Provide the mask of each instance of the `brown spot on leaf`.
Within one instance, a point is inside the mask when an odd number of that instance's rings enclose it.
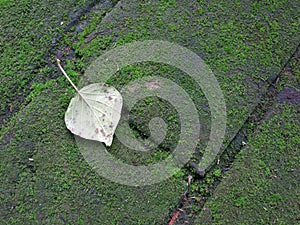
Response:
[[[95,133],[98,134],[99,132],[98,128],[96,128]]]
[[[105,88],[104,93],[108,93],[108,90],[106,89]]]
[[[102,128],[100,131],[103,136],[106,136],[106,134]]]
[[[114,99],[110,96],[107,98],[110,100]]]

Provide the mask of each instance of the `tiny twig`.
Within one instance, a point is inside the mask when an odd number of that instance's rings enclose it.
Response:
[[[179,215],[179,210],[177,210],[173,215],[170,221],[169,221],[168,225],[173,225],[176,221]]]
[[[191,183],[193,177],[190,174],[188,177],[186,190],[185,191],[183,195],[181,196],[181,200],[185,202],[180,204],[182,205],[180,206],[183,206],[183,208],[187,201],[188,203],[188,198],[189,190]],[[180,213],[181,212],[185,213],[186,212],[182,209],[180,208],[179,207],[173,215],[171,219],[168,224],[169,225],[173,225],[176,221],[177,220]]]
[[[60,63],[60,60],[58,59],[56,59],[57,63],[58,66],[61,71],[71,84],[76,91],[80,94],[79,90],[77,88],[67,74],[63,68]]]
[[[186,198],[188,198],[190,183],[191,185],[191,181],[193,177],[190,175],[189,174],[188,178],[186,190],[184,193],[183,197],[184,195],[184,198],[188,199]]]

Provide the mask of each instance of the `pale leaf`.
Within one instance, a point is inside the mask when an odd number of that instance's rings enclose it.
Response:
[[[73,133],[81,137],[86,139],[98,141],[103,142],[109,147],[112,143],[114,133],[120,118],[123,101],[120,93],[116,89],[105,84],[95,83],[84,87],[78,91],[77,95],[72,99],[65,114],[65,122],[68,129]]]

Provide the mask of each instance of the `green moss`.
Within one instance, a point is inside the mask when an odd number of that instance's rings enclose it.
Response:
[[[79,41],[78,44],[75,45],[76,50],[75,52],[80,55],[84,55],[86,57],[96,56],[95,53],[100,50],[104,50],[108,48],[110,46],[112,39],[112,37],[110,36],[103,36],[105,37],[100,37],[96,39],[93,39],[89,44],[82,48],[80,48],[81,44]]]
[[[31,91],[26,100],[29,101],[33,100],[35,98],[41,94],[43,90],[44,91],[47,88],[53,85],[54,85],[54,81],[53,80],[49,80],[51,81],[47,81],[45,84],[39,83],[33,83],[30,88],[31,88]]]
[[[277,1],[272,4],[268,1],[258,1],[248,6],[238,1],[228,2],[176,1],[130,2],[121,10],[112,12],[110,20],[102,21],[106,9],[82,16],[76,20],[74,24],[90,21],[77,36],[75,26],[65,33],[65,28],[75,11],[92,1],[47,1],[22,1],[17,4],[10,1],[1,1],[1,37],[0,88],[1,92],[0,103],[1,112],[9,112],[9,103],[17,110],[0,133],[5,141],[1,155],[0,171],[3,175],[1,186],[5,190],[0,196],[1,207],[5,212],[5,219],[8,224],[19,224],[25,221],[31,224],[39,224],[45,221],[50,224],[71,223],[85,224],[89,223],[108,224],[154,224],[165,223],[180,195],[184,192],[186,185],[185,179],[188,174],[196,174],[189,166],[178,172],[173,178],[152,187],[132,188],[114,184],[98,176],[85,161],[76,146],[72,136],[65,128],[63,117],[68,104],[75,93],[66,80],[55,67],[55,58],[59,51],[62,55],[64,68],[75,83],[79,81],[85,69],[95,57],[102,54],[105,50],[137,40],[154,39],[168,40],[186,46],[203,57],[218,78],[225,95],[228,108],[228,143],[250,113],[264,89],[264,84],[260,78],[266,81],[269,74],[275,73],[297,41],[298,21],[293,18],[296,10],[284,1]],[[148,122],[152,115],[161,111],[170,127],[170,132],[166,142],[147,157],[143,158],[117,143],[110,151],[122,160],[129,163],[137,159],[144,163],[151,163],[162,160],[170,154],[169,148],[176,144],[179,130],[178,119],[172,108],[154,98],[148,98],[143,101],[133,110],[131,119],[134,133],[139,137],[149,137]],[[123,68],[108,83],[120,88],[133,80],[152,75],[160,75],[168,78],[177,83],[187,91],[203,118],[202,123],[209,128],[210,123],[207,102],[204,94],[192,79],[186,78],[183,73],[169,66],[152,63],[142,63]],[[256,167],[262,171],[253,178],[257,183],[257,193],[263,193],[269,198],[259,195],[256,199],[266,200],[268,206],[276,207],[286,197],[277,191],[270,191],[268,179],[274,172],[274,166],[262,158],[257,160]],[[204,180],[194,176],[191,188],[191,195],[208,197],[222,175],[220,164],[210,170]],[[277,133],[277,146],[280,151],[293,146],[281,138],[282,133]],[[240,208],[248,204],[248,196],[243,196],[241,192],[236,203]],[[285,171],[297,167],[297,161],[287,160],[283,162]],[[299,141],[290,123],[286,128],[292,141]],[[213,208],[216,218],[221,218],[221,204],[216,202]],[[268,143],[258,140],[257,147],[263,143],[266,148]],[[155,109],[157,103],[166,111]],[[141,122],[133,124],[135,118],[141,118]],[[252,85],[256,85],[257,80],[259,89],[255,91]],[[71,57],[70,49],[76,53]],[[27,160],[34,157],[34,163]],[[275,153],[267,157],[275,158]],[[235,197],[234,193],[229,192],[231,197]],[[277,12],[282,16],[278,20]],[[269,20],[265,15],[274,18]],[[259,180],[262,175],[265,180]]]
[[[232,219],[230,215],[234,215],[234,221],[237,223],[244,221],[248,224],[265,224],[275,220],[279,223],[287,223],[292,224],[297,221],[297,205],[295,199],[299,197],[298,185],[292,170],[299,170],[299,166],[294,163],[299,160],[299,151],[297,154],[297,143],[299,143],[299,138],[294,138],[297,134],[300,128],[299,123],[295,123],[297,116],[297,109],[291,106],[277,105],[272,113],[273,117],[269,120],[262,123],[259,127],[256,133],[250,136],[248,142],[248,147],[237,156],[237,161],[233,167],[233,174],[229,175],[229,179],[225,179],[217,189],[216,195],[209,202],[206,207],[210,207],[212,214],[214,224],[224,224]],[[281,213],[282,208],[288,209],[288,212]],[[285,190],[288,185],[290,188],[288,192]],[[253,212],[257,214],[253,218]],[[293,162],[291,167],[289,162]]]
[[[3,9],[8,8],[14,6],[15,2],[14,4],[14,1],[10,0],[1,0],[0,3],[0,8]]]

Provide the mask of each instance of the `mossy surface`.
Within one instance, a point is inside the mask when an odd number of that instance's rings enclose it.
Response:
[[[300,196],[299,189],[299,156],[299,118],[298,107],[283,105],[276,105],[272,110],[272,118],[262,123],[255,134],[250,136],[247,145],[238,155],[233,167],[229,172],[225,173],[225,178],[217,188],[212,198],[208,201],[196,222],[197,225],[204,222],[215,224],[226,224],[230,223],[237,224],[296,224],[300,221],[298,200]]]
[[[299,48],[295,55],[281,73],[280,80],[277,86],[277,93],[272,105],[268,107],[266,111],[262,112],[263,116],[257,127],[252,125],[253,133],[249,135],[247,142],[247,146],[243,148],[236,158],[231,169],[223,175],[225,177],[215,191],[212,198],[206,203],[202,211],[196,220],[196,224],[204,223],[209,224],[226,224],[230,223],[237,224],[298,224],[300,220],[299,211],[299,202],[300,194],[299,190],[300,170],[299,164],[300,160],[300,153],[299,149],[300,138],[299,134],[300,126],[299,120],[300,94],[299,90],[300,84]]]
[[[187,175],[196,173],[191,168],[184,168],[182,172],[160,184],[142,188],[132,188],[112,183],[96,174],[83,158],[75,144],[73,136],[66,130],[63,119],[65,111],[71,98],[75,93],[55,66],[55,57],[60,58],[68,74],[76,84],[80,81],[86,69],[96,57],[108,50],[136,40],[158,39],[178,43],[197,53],[211,68],[218,79],[225,96],[228,112],[228,130],[224,147],[230,142],[259,101],[267,86],[270,79],[280,72],[286,60],[299,41],[298,26],[299,3],[282,1],[264,1],[254,2],[248,1],[214,2],[194,1],[98,1],[23,1],[1,1],[0,30],[0,50],[2,57],[0,64],[0,86],[1,132],[1,170],[0,215],[6,224],[166,224],[176,207],[181,195],[185,192]],[[132,128],[138,137],[143,138],[149,136],[148,123],[152,116],[163,115],[170,126],[168,136],[164,143],[151,154],[145,158],[124,147],[116,141],[110,151],[125,162],[136,164],[148,164],[164,159],[178,140],[179,124],[174,108],[155,98],[142,100],[133,111],[130,119]],[[210,127],[210,113],[204,94],[194,82],[178,69],[154,63],[142,63],[123,68],[107,82],[119,88],[133,80],[153,74],[167,78],[177,83],[187,91],[199,111],[199,115],[204,128],[203,138],[204,142],[199,143],[199,154],[203,153],[203,145],[208,136]],[[200,179],[195,175],[190,191],[198,196],[209,195],[208,191],[221,176],[221,164],[209,171],[205,179]],[[199,205],[195,204],[195,212],[200,210]]]
[[[22,110],[22,114],[19,114],[9,134],[3,138],[10,139],[9,143],[2,144],[1,157],[5,163],[1,163],[1,216],[6,224],[114,224],[145,224],[156,224],[168,218],[168,208],[177,201],[178,196],[173,194],[183,190],[175,179],[169,180],[155,186],[140,188],[134,188],[112,183],[98,175],[87,163],[76,146],[73,138],[66,129],[62,119],[56,119],[64,113],[65,109],[56,98],[60,95],[64,96],[64,91],[58,91],[56,87],[51,87],[44,91],[42,95],[36,98]]]

